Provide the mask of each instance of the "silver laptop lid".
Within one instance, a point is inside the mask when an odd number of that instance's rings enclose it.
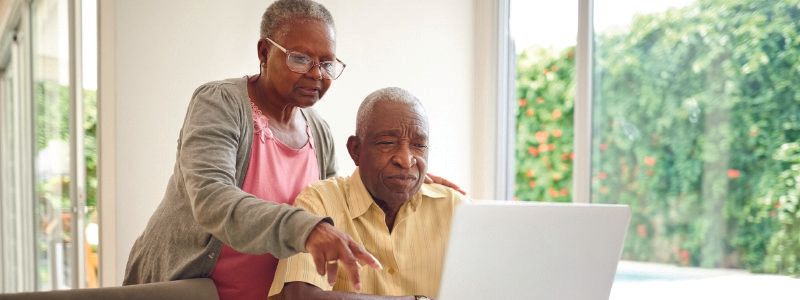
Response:
[[[608,299],[630,217],[630,209],[624,205],[532,203],[501,201],[487,201],[460,205],[456,210],[452,225],[438,300],[460,299]]]

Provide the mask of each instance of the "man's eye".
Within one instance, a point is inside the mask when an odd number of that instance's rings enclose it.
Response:
[[[426,149],[428,146],[425,144],[414,144],[414,147],[421,149]]]

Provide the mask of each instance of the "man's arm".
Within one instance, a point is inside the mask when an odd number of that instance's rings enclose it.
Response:
[[[295,299],[321,300],[336,299],[361,300],[415,300],[415,296],[380,296],[355,293],[332,291],[325,291],[318,287],[304,282],[290,282],[285,284],[283,289],[284,299],[290,300]]]

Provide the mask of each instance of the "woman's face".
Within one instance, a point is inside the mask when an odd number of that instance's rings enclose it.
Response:
[[[265,40],[260,40],[259,45],[259,56],[262,61],[266,60],[266,73],[268,93],[292,106],[303,107],[309,107],[315,104],[325,93],[331,84],[332,79],[323,79],[318,66],[314,66],[303,75],[289,70],[286,63],[286,54],[282,50]],[[300,20],[287,23],[278,28],[276,36],[270,38],[278,44],[290,51],[300,52],[310,56],[315,63],[322,61],[332,61],[336,59],[334,33],[333,28],[320,21],[314,20]]]

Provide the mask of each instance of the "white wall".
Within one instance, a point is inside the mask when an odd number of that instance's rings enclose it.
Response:
[[[105,286],[118,285],[121,280],[130,247],[141,232],[151,214],[160,201],[174,162],[176,142],[187,104],[194,89],[204,82],[258,72],[258,61],[255,53],[260,17],[268,1],[252,0],[225,1],[195,0],[100,1],[100,141],[102,281]],[[364,0],[322,1],[331,11],[337,23],[338,37],[337,56],[348,64],[345,72],[316,107],[332,126],[341,174],[348,175],[354,169],[344,147],[347,136],[354,132],[356,110],[361,100],[373,90],[387,86],[398,86],[408,89],[423,101],[430,115],[432,144],[429,170],[469,189],[477,181],[492,178],[489,172],[483,178],[473,176],[474,159],[480,156],[470,149],[481,140],[472,134],[475,96],[475,6],[473,1],[453,0],[424,1]]]

